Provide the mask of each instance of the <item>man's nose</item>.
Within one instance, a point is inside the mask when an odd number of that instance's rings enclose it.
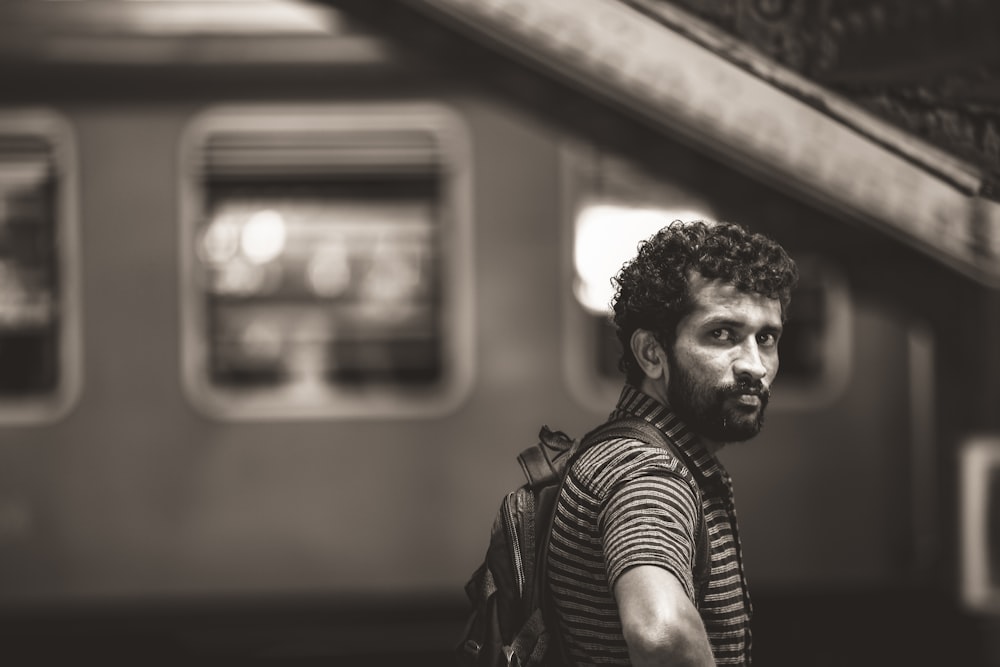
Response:
[[[747,337],[742,346],[740,346],[739,355],[736,360],[733,369],[737,380],[745,379],[756,381],[765,377],[767,373],[759,347],[756,341],[753,337]]]

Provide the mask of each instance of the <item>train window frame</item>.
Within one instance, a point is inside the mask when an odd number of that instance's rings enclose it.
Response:
[[[189,402],[209,417],[229,421],[333,419],[430,418],[444,416],[456,410],[470,393],[474,378],[472,219],[471,215],[471,148],[466,127],[460,115],[448,106],[426,101],[378,101],[365,103],[320,102],[296,104],[233,104],[212,106],[196,114],[185,127],[180,144],[181,226],[180,243],[182,383]],[[282,388],[264,388],[251,391],[232,391],[212,382],[208,372],[209,345],[206,340],[205,289],[199,285],[199,262],[196,257],[197,231],[206,212],[206,193],[202,183],[202,153],[210,137],[222,131],[273,134],[303,130],[347,136],[358,131],[415,131],[433,137],[440,175],[440,213],[437,217],[441,255],[441,378],[431,386],[407,392],[386,384],[352,391],[328,382],[320,394],[309,395]]]
[[[79,175],[76,137],[70,122],[56,110],[42,107],[0,108],[0,134],[21,138],[34,138],[46,143],[51,150],[46,165],[52,171],[55,188],[53,197],[54,257],[58,272],[54,285],[58,292],[54,310],[58,313],[59,327],[55,348],[58,359],[58,372],[53,389],[42,395],[13,398],[0,397],[0,425],[20,426],[52,423],[63,419],[78,402],[83,383],[81,279],[81,248],[79,232]]]
[[[692,193],[663,184],[670,204],[645,197],[646,191],[634,182],[651,176],[632,170],[635,165],[606,167],[617,159],[593,147],[567,141],[561,149],[562,202],[561,257],[563,280],[562,294],[564,338],[562,366],[564,379],[569,393],[582,406],[597,413],[606,412],[618,398],[625,379],[624,373],[616,372],[612,375],[602,371],[595,362],[601,346],[613,345],[618,355],[621,349],[616,339],[609,341],[610,307],[603,315],[595,314],[577,290],[582,279],[576,267],[577,223],[592,210],[607,207],[634,208],[636,213],[658,215],[667,223],[677,211],[703,212],[706,219],[715,219],[711,204]],[[826,324],[820,335],[819,354],[823,361],[821,372],[811,379],[800,379],[779,373],[770,406],[772,410],[806,411],[820,409],[834,402],[844,391],[849,381],[852,352],[852,306],[846,275],[839,267],[822,257],[808,253],[793,253],[801,275],[799,287],[819,292],[822,312],[817,319]],[[628,174],[628,184],[618,187],[614,184],[617,169],[617,175]],[[794,293],[790,314],[795,312]]]
[[[1000,524],[997,517],[1000,507],[993,501],[1000,493],[1000,433],[982,432],[970,435],[961,442],[958,449],[960,498],[959,507],[958,554],[960,586],[959,597],[964,610],[971,614],[1000,617],[1000,577],[996,570],[997,555],[996,526]]]

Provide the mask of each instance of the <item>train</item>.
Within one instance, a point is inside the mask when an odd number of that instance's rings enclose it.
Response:
[[[35,652],[53,636],[103,655],[109,642],[142,652],[175,648],[221,656],[275,650],[364,664],[378,654],[406,664],[440,664],[457,638],[465,609],[464,582],[483,558],[492,518],[504,493],[523,481],[515,459],[545,425],[578,437],[608,416],[623,382],[607,312],[611,277],[642,237],[673,219],[726,219],[767,234],[787,247],[802,272],[781,349],[782,366],[761,436],[720,453],[735,482],[744,553],[760,626],[755,639],[763,664],[881,664],[844,661],[886,624],[872,661],[890,656],[913,628],[949,630],[966,641],[970,665],[986,641],[954,595],[959,560],[957,448],[976,423],[988,427],[996,351],[976,355],[977,329],[996,332],[996,294],[988,287],[890,230],[785,184],[762,164],[750,169],[602,100],[540,77],[520,62],[459,42],[442,59],[439,35],[428,27],[427,49],[381,34],[329,5],[210,3],[194,18],[183,12],[199,3],[98,3],[19,3],[3,9],[0,108],[0,613]],[[828,640],[812,662],[794,660]]]

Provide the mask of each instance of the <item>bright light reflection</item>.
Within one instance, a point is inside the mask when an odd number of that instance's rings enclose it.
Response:
[[[204,230],[198,250],[203,261],[214,264],[223,264],[234,258],[239,249],[240,243],[240,226],[231,219],[216,219]]]
[[[306,271],[307,280],[310,287],[317,296],[331,298],[339,296],[345,292],[351,283],[351,273],[348,252],[344,244],[339,242],[329,242],[318,248],[309,261]]]
[[[364,296],[374,302],[385,303],[404,301],[410,299],[421,283],[421,270],[419,254],[413,249],[408,249],[382,238],[377,242],[372,259],[372,265],[363,287]]]
[[[634,257],[639,242],[648,238],[675,220],[702,220],[711,219],[704,212],[691,210],[648,209],[609,205],[591,205],[582,210],[576,221],[574,256],[576,279],[574,283],[574,293],[581,305],[588,311],[597,315],[610,313],[610,305],[614,292],[611,280],[620,270],[624,263]]]
[[[248,295],[259,291],[263,286],[266,276],[264,271],[261,267],[251,264],[239,257],[219,267],[214,277],[213,288],[216,293],[228,295]]]
[[[281,254],[285,247],[287,232],[285,221],[281,214],[273,210],[262,210],[252,215],[243,228],[240,241],[243,254],[252,262],[261,264],[271,261]]]

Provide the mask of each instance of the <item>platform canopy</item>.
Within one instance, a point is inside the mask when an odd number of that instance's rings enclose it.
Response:
[[[742,0],[718,3],[651,0],[399,0],[402,5],[539,72],[644,118],[648,123],[751,174],[881,228],[978,281],[1000,287],[1000,202],[996,185],[1000,180],[1000,114],[989,116],[994,109],[962,116],[932,106],[916,121],[942,123],[950,119],[954,135],[970,138],[980,152],[958,151],[913,124],[895,122],[877,108],[887,87],[864,88],[880,75],[909,76],[919,72],[936,76],[933,59],[912,70],[889,66],[866,68],[851,59],[850,45],[873,52],[872,43],[903,44],[907,26],[894,25],[892,16],[865,15],[866,2],[757,2]],[[956,1],[951,28],[983,18],[984,44],[993,45],[995,11],[982,3],[984,17],[968,16]],[[330,0],[332,6],[363,14],[360,4],[385,10],[386,4]],[[728,8],[728,18],[690,11],[698,6]],[[909,3],[866,3],[873,7],[905,12]],[[854,14],[841,16],[828,13],[842,4],[855,8]],[[882,33],[860,41],[865,22]],[[931,34],[936,17],[920,16]],[[969,58],[996,58],[995,45],[992,53],[973,53]],[[829,12],[822,16],[810,15],[818,6]],[[907,115],[898,103],[894,108],[900,119]],[[979,126],[962,126],[978,117]],[[760,45],[779,45],[766,53]]]

